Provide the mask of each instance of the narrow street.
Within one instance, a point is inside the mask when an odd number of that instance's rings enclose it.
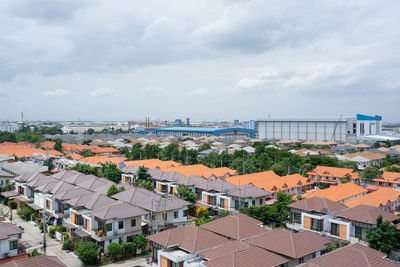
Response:
[[[13,214],[12,223],[18,226],[22,226],[24,229],[24,233],[22,236],[22,241],[29,244],[29,246],[27,249],[27,253],[29,253],[36,249],[43,254],[43,233],[41,233],[37,225],[36,227],[33,222],[27,222],[20,218],[14,210]],[[62,243],[57,240],[51,239],[48,235],[46,236],[47,246],[46,255],[52,256],[56,256],[68,266],[83,266],[81,262],[74,253],[62,250]],[[2,209],[4,213],[9,213],[9,208],[4,206],[0,204],[0,209]],[[10,221],[7,216],[6,221]]]

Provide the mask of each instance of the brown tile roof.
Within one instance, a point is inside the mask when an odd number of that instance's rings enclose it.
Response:
[[[392,203],[398,200],[400,196],[400,191],[387,187],[377,187],[379,188],[375,191],[370,193],[350,200],[343,203],[348,207],[353,207],[364,204],[367,205],[376,207],[385,206],[388,202]]]
[[[289,260],[283,257],[276,254],[260,248],[254,246],[250,246],[245,249],[234,250],[229,253],[222,253],[220,257],[204,262],[204,265],[211,267],[229,267],[236,266],[257,267],[261,266],[266,267],[271,267],[280,266],[285,263],[289,262]],[[222,250],[214,249],[220,251]]]
[[[383,153],[374,153],[370,151],[361,151],[363,152],[359,152],[344,154],[343,156],[348,158],[351,159],[355,157],[360,156],[370,160],[379,160],[387,158],[385,157],[387,156]]]
[[[380,215],[383,217],[383,221],[389,220],[387,221],[392,222],[399,219],[399,217],[388,212],[387,212],[375,207],[366,205],[360,205],[352,208],[348,208],[344,210],[338,212],[334,215],[341,217],[348,219],[348,220],[360,222],[368,224],[375,225],[377,217]]]
[[[63,191],[53,195],[54,198],[58,200],[66,200],[78,197],[84,195],[90,195],[94,193],[90,191],[82,188],[77,187],[79,188],[74,188]]]
[[[347,208],[345,206],[338,203],[325,198],[317,197],[311,197],[313,198],[309,198],[300,200],[288,205],[288,207],[297,209],[305,211],[313,211],[321,213],[328,214],[342,210]]]
[[[233,215],[227,216],[200,226],[200,228],[205,229],[226,237],[237,240],[241,240],[249,237],[258,235],[270,231],[259,226],[262,222],[254,219],[246,215],[242,214]]]
[[[349,182],[350,183],[341,184],[324,189],[319,189],[313,192],[308,193],[303,197],[307,198],[311,198],[316,196],[319,197],[325,198],[336,202],[343,201],[350,198],[358,195],[367,193],[367,190],[353,183]]]
[[[216,259],[229,254],[233,253],[233,252],[242,250],[247,249],[251,246],[250,245],[242,241],[226,241],[228,242],[224,243],[218,247],[213,248],[200,253],[200,256],[204,259],[209,261],[210,260]]]
[[[193,225],[186,225],[186,226],[178,228],[171,229],[146,237],[151,241],[161,245],[165,247],[172,247],[177,246],[182,249],[191,253],[200,252],[220,245],[228,241],[226,238],[216,234]]]
[[[0,222],[0,240],[7,239],[11,236],[14,235],[21,234],[25,231],[22,230],[18,227],[10,223],[2,222]]]
[[[367,266],[380,267],[395,267],[399,265],[384,258],[387,256],[383,253],[358,243],[354,243],[356,244],[351,244],[311,260],[306,263],[298,266],[307,267],[324,267],[328,266],[343,267],[363,267]]]
[[[56,267],[64,267],[68,266],[66,265],[56,257],[54,256],[38,256],[36,257],[23,259],[11,261],[6,263],[1,266],[5,267]]]
[[[324,250],[326,246],[330,241],[329,239],[320,236],[314,232],[306,231],[296,233],[286,230],[279,229],[279,230],[270,231],[257,237],[246,240],[245,242],[276,253],[282,255],[292,258],[297,259],[318,251]]]

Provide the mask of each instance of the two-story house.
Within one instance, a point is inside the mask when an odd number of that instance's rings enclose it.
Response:
[[[21,242],[23,231],[18,227],[10,223],[4,222],[0,222],[0,259],[17,256],[21,253]]]

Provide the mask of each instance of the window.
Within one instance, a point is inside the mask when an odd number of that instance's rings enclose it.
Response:
[[[305,263],[304,262],[304,258],[299,258],[299,264]]]
[[[131,222],[131,227],[135,227],[136,225],[136,219],[132,219]]]
[[[178,211],[174,211],[174,219],[176,219],[180,216],[179,215]]]
[[[168,214],[166,213],[163,214],[164,220],[167,220],[168,218]]]
[[[331,234],[337,236],[339,236],[339,225],[335,223],[331,223]]]
[[[124,221],[118,221],[118,229],[123,229],[124,227]]]
[[[257,205],[256,204],[256,200],[253,200],[252,203],[253,206]]]
[[[183,210],[183,217],[187,217],[188,210]]]
[[[316,253],[312,253],[311,255],[311,259],[317,258],[316,257]]]
[[[113,227],[112,228],[112,223],[108,223],[107,225],[106,223],[106,228],[107,232],[114,230],[112,229]]]
[[[225,207],[225,199],[221,198],[220,201],[220,207],[223,208]]]
[[[263,199],[260,199],[259,201],[259,205],[263,205]]]
[[[301,224],[301,214],[299,213],[292,213],[292,223],[297,224]]]
[[[315,219],[312,218],[312,221],[311,230],[317,231],[321,231],[321,220]]]
[[[10,250],[16,250],[18,245],[18,241],[16,240],[12,240],[14,241],[10,241]]]
[[[360,228],[362,227],[355,226],[355,237],[361,240],[364,240],[365,242],[366,238],[366,233],[367,233],[366,229]]]
[[[179,263],[171,261],[171,267],[179,267]]]

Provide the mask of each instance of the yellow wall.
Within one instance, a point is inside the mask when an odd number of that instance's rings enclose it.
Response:
[[[162,256],[160,256],[160,267],[170,267],[170,264],[168,259]]]
[[[347,226],[345,225],[339,225],[339,237],[344,238],[342,239],[347,239]]]
[[[311,229],[311,218],[304,216],[304,228],[307,229]]]

